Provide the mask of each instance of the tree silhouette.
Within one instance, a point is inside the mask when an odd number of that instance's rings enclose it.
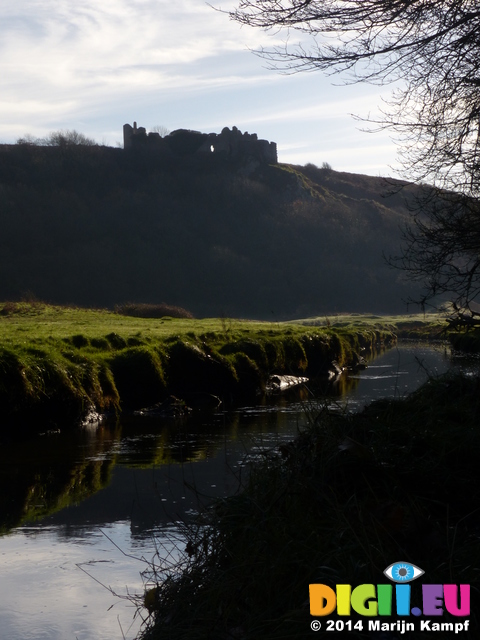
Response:
[[[93,139],[89,138],[83,134],[74,130],[59,130],[50,133],[47,137],[44,138],[36,137],[30,134],[27,134],[22,138],[17,139],[16,143],[20,145],[47,146],[61,147],[82,146],[96,146],[97,142]]]
[[[404,176],[417,182],[427,182],[434,186],[419,203],[405,236],[404,253],[395,263],[416,279],[423,279],[426,286],[423,303],[440,293],[450,295],[460,307],[467,307],[480,292],[480,23],[480,3],[476,0],[267,0],[261,1],[241,0],[236,10],[229,12],[230,17],[239,23],[268,30],[285,30],[286,34],[299,33],[302,41],[297,45],[260,49],[257,53],[268,60],[271,67],[287,73],[320,70],[330,74],[344,72],[345,82],[396,83],[378,127],[392,129],[399,143]]]

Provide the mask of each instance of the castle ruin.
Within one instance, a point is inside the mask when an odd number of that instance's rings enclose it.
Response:
[[[196,131],[181,129],[176,130],[163,137],[156,132],[147,132],[144,127],[138,127],[135,121],[133,127],[129,124],[124,125],[123,130],[125,150],[148,148],[163,154],[178,157],[190,155],[215,154],[220,154],[229,159],[236,159],[255,160],[263,164],[277,164],[277,143],[264,140],[259,140],[257,134],[243,133],[234,126],[230,129],[226,126],[220,134],[212,133],[207,134]]]

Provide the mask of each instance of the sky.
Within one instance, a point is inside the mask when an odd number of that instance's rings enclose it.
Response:
[[[386,132],[366,133],[364,125],[353,118],[352,114],[362,117],[374,116],[390,89],[364,85],[345,85],[340,77],[325,77],[321,72],[287,75],[268,69],[266,61],[252,53],[252,49],[282,43],[286,36],[241,26],[201,0],[47,0],[18,0],[0,4],[0,143],[10,144],[27,134],[42,137],[53,131],[74,129],[104,145],[123,146],[122,124],[135,122],[149,131],[156,125],[172,131],[179,128],[218,133],[226,126],[258,134],[259,138],[277,142],[279,162],[302,164],[327,162],[336,170],[380,176],[397,175],[396,147]],[[219,1],[217,5],[226,10],[235,6],[234,0]],[[294,43],[300,38],[291,32],[289,42]]]

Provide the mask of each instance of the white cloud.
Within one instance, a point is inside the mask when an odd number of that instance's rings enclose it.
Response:
[[[48,82],[52,86],[74,88],[83,84],[87,78],[104,81],[107,77],[111,83],[122,81],[131,82],[139,68],[148,68],[150,73],[157,74],[164,68],[187,65],[202,59],[243,48],[238,37],[239,27],[230,23],[225,16],[202,4],[187,1],[172,3],[168,1],[147,2],[134,2],[123,0],[106,0],[101,3],[73,3],[68,0],[46,0],[42,2],[24,2],[17,3],[14,16],[11,9],[2,10],[4,20],[0,29],[2,45],[2,67],[10,78],[25,76]],[[252,40],[253,31],[244,32]]]
[[[219,62],[224,54],[245,49],[238,37],[239,28],[222,15],[201,3],[185,0],[181,2],[106,0],[101,3],[74,3],[65,0],[21,1],[13,6],[5,6],[0,10],[1,80],[3,101],[2,122],[12,125],[18,120],[18,108],[11,109],[12,118],[8,118],[9,103],[20,107],[20,112],[30,116],[35,127],[50,114],[56,118],[61,110],[67,116],[83,105],[118,100],[132,93],[149,94],[161,88],[165,92],[208,89],[240,83],[255,83],[255,79],[248,78],[241,72],[226,75]],[[255,32],[248,30],[243,33],[252,44]],[[207,60],[200,74],[196,63]],[[222,74],[218,75],[217,64]]]
[[[0,135],[3,142],[11,142],[28,132],[40,136],[51,130],[75,128],[98,140],[113,144],[120,139],[123,123],[135,120],[146,127],[161,124],[173,129],[182,127],[213,131],[235,124],[284,145],[295,145],[295,140],[310,139],[310,145],[303,151],[319,150],[330,130],[356,132],[356,125],[348,114],[353,111],[364,115],[379,102],[376,89],[357,87],[334,87],[320,74],[285,76],[264,69],[266,63],[246,50],[281,41],[279,35],[269,36],[259,30],[242,28],[200,0],[142,0],[78,0],[19,0],[0,7]],[[365,138],[367,150],[371,143]]]

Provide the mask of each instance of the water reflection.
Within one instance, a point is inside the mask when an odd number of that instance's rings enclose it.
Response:
[[[106,443],[101,432],[96,434],[85,432],[81,434],[45,437],[8,445],[3,444],[0,450],[0,533],[4,533],[24,522],[40,519],[53,512],[62,510],[70,504],[80,502],[109,483],[112,469],[115,463],[115,457],[105,453],[110,450],[110,437]],[[79,460],[79,451],[83,451],[84,455]],[[120,438],[120,431],[115,437]]]
[[[419,386],[429,374],[438,374],[450,367],[472,367],[462,359],[452,359],[446,349],[409,346],[378,354],[366,370],[328,382],[320,381],[283,395],[182,420],[163,420],[157,417],[123,419],[119,424],[106,424],[97,431],[51,435],[18,445],[3,446],[0,452],[0,530],[11,533],[0,538],[0,626],[8,640],[45,639],[112,640],[135,637],[140,623],[138,618],[132,623],[135,609],[128,598],[121,600],[99,584],[110,585],[116,593],[124,596],[142,589],[141,572],[147,570],[149,560],[174,562],[179,553],[178,535],[182,525],[214,497],[229,495],[237,491],[245,472],[245,462],[295,435],[306,424],[306,407],[314,412],[327,395],[354,410],[378,397],[401,396]]]

